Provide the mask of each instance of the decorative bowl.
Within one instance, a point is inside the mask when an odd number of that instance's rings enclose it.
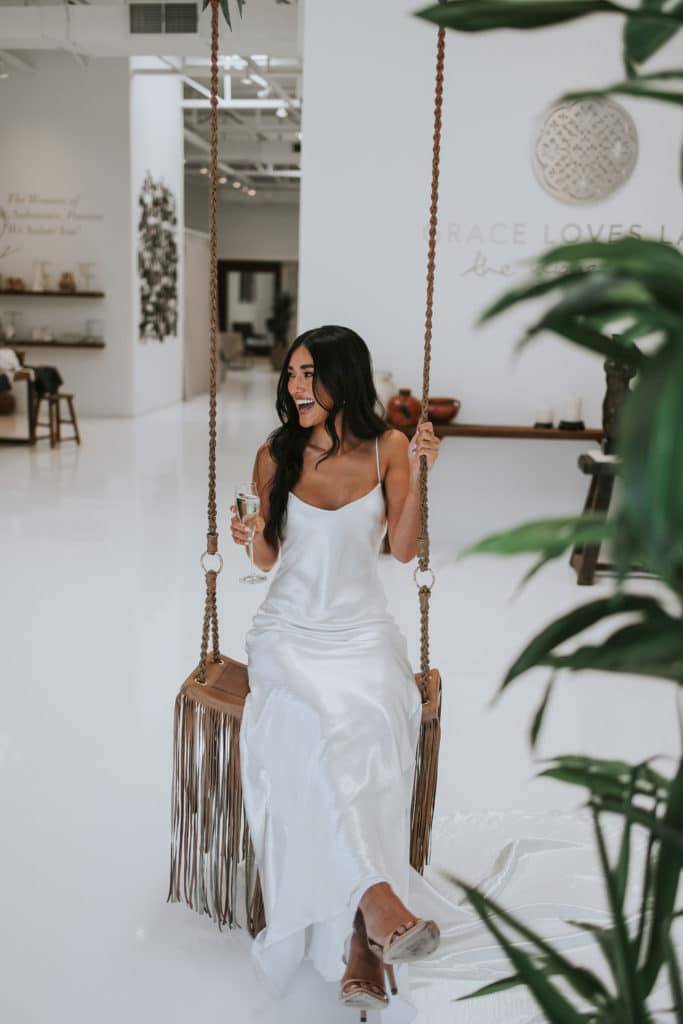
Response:
[[[433,423],[442,424],[446,424],[452,421],[457,415],[460,409],[461,404],[460,400],[450,397],[430,397],[428,401],[428,417]]]

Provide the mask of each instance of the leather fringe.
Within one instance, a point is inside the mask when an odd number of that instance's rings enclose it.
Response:
[[[262,894],[242,798],[239,751],[240,717],[205,706],[181,691],[176,697],[174,720],[171,863],[168,902],[184,902],[197,912],[207,914],[220,926],[239,927],[236,914],[238,895],[238,864],[244,862],[244,891],[246,922],[249,933],[254,937],[265,925]]]
[[[411,812],[410,863],[421,875],[429,859],[432,827],[436,795],[439,753],[441,736],[441,682],[439,677],[438,684],[438,695],[436,703],[436,714],[429,719],[422,721],[416,755]]]

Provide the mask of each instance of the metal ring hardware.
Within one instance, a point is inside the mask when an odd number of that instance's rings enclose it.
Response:
[[[205,551],[200,558],[200,566],[206,575],[209,571],[215,571],[216,575],[222,571],[223,567],[223,558],[219,551],[214,555],[210,555],[208,551]],[[218,559],[219,564],[217,569],[211,570],[205,565],[205,559],[208,557],[214,557]]]
[[[434,573],[432,569],[430,568],[421,571],[419,566],[416,567],[413,574],[413,578],[419,589],[423,586],[427,586],[427,589],[431,591],[435,583],[436,578]],[[419,572],[423,572],[431,576],[431,581],[428,585],[424,583],[419,582],[417,577]]]

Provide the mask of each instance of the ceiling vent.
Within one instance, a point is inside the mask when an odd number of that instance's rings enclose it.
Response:
[[[131,34],[196,34],[198,21],[197,5],[193,3],[129,3],[129,25]]]

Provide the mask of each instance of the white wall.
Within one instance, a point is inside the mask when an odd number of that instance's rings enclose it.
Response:
[[[133,307],[132,331],[134,340],[135,364],[134,407],[137,415],[178,402],[182,399],[183,345],[184,244],[182,228],[184,220],[183,173],[182,80],[169,76],[131,74],[130,103],[131,116],[130,139],[132,195],[131,211],[133,243],[133,262],[132,275]],[[139,328],[140,301],[137,265],[137,247],[138,195],[147,172],[170,188],[176,200],[178,266],[177,270],[178,328],[176,335],[167,337],[162,341],[141,338]],[[130,63],[133,70],[144,62],[144,58],[133,58]]]
[[[616,80],[621,74],[619,25],[612,17],[593,18],[557,30],[529,33],[447,34],[440,216],[431,391],[461,398],[461,421],[530,424],[539,405],[552,405],[558,413],[566,397],[582,395],[587,423],[599,425],[603,385],[601,360],[554,339],[538,341],[513,363],[513,345],[535,312],[525,307],[475,331],[474,318],[505,288],[522,281],[520,262],[547,248],[546,238],[559,241],[567,225],[599,226],[640,224],[644,232],[679,234],[680,186],[678,179],[679,113],[657,105],[619,99],[634,117],[640,136],[640,157],[631,180],[610,199],[590,207],[570,207],[549,198],[536,182],[530,160],[531,131],[538,115],[565,89]],[[413,0],[352,0],[341,6],[333,0],[306,3],[304,26],[304,75],[299,331],[327,322],[352,325],[369,343],[377,369],[393,369],[397,384],[420,389],[425,290],[426,234],[430,181],[436,28],[412,16]],[[433,516],[448,548],[523,517],[579,511],[587,487],[576,469],[577,443],[447,440],[433,484],[447,489]],[[483,276],[465,273],[481,251],[492,271]],[[508,280],[497,273],[506,264],[516,265]]]
[[[298,260],[299,226],[299,207],[297,203],[259,204],[218,203],[218,258],[233,259]],[[186,225],[196,230],[208,232],[208,183],[204,181],[187,183],[185,193],[186,207],[185,211]]]
[[[184,379],[183,398],[187,400],[208,390],[209,368],[210,305],[208,299],[210,288],[210,263],[209,240],[206,234],[186,228],[184,233],[185,260],[184,264],[185,294],[191,299],[184,302],[184,365],[183,369]]]
[[[27,363],[56,365],[64,380],[64,390],[74,391],[78,414],[107,416],[132,414],[133,346],[130,329],[131,317],[130,269],[131,259],[128,88],[128,60],[97,60],[84,69],[62,55],[62,61],[49,53],[36,59],[37,69],[34,75],[14,74],[2,82],[2,144],[0,148],[0,205],[8,217],[7,228],[0,239],[0,274],[22,277],[31,287],[33,260],[50,260],[55,282],[64,270],[75,272],[80,289],[84,287],[76,269],[80,261],[96,261],[96,287],[106,291],[105,300],[0,297],[0,312],[11,308],[22,311],[30,334],[31,326],[49,325],[54,332],[84,330],[87,317],[104,319],[105,350],[26,348]]]
[[[557,406],[568,392],[585,396],[589,421],[597,422],[602,389],[600,361],[557,342],[539,341],[514,365],[509,356],[531,312],[526,308],[476,332],[472,321],[507,284],[497,275],[463,275],[479,249],[495,269],[544,250],[544,227],[557,240],[564,224],[599,225],[638,223],[653,233],[664,223],[670,238],[680,234],[679,112],[623,99],[640,133],[640,157],[631,181],[610,199],[593,207],[566,208],[545,195],[535,181],[529,158],[531,125],[542,108],[565,89],[615,80],[621,75],[619,21],[596,17],[552,32],[447,35],[440,241],[431,393],[452,393],[462,398],[464,421],[527,423],[542,402]],[[393,369],[398,384],[419,388],[425,279],[426,221],[430,179],[435,30],[411,16],[414,0],[351,0],[342,6],[332,0],[314,0],[305,9],[300,329],[331,322],[353,325],[369,343],[378,368]],[[459,546],[529,518],[580,512],[588,485],[575,466],[582,443],[461,439],[445,440],[429,482],[432,562],[437,578],[432,601],[432,659],[444,677],[444,724],[437,810],[574,805],[581,795],[545,781],[526,786],[539,769],[529,755],[526,736],[545,678],[523,683],[491,710],[488,703],[512,659],[551,618],[606,592],[604,583],[592,593],[578,588],[567,562],[555,564],[513,601],[515,584],[528,566],[493,558],[456,562]],[[667,725],[675,719],[671,688],[652,685],[645,716],[643,682],[591,675],[561,682],[542,741],[543,755],[571,750],[607,756],[645,756],[659,750],[672,751],[675,740]],[[458,240],[448,224],[479,227],[486,239],[498,222],[503,242]],[[417,610],[405,617],[411,654],[418,652]],[[527,240],[519,245],[510,240],[516,223]],[[398,580],[391,601],[400,601],[402,582]],[[676,66],[670,53],[661,64]]]

